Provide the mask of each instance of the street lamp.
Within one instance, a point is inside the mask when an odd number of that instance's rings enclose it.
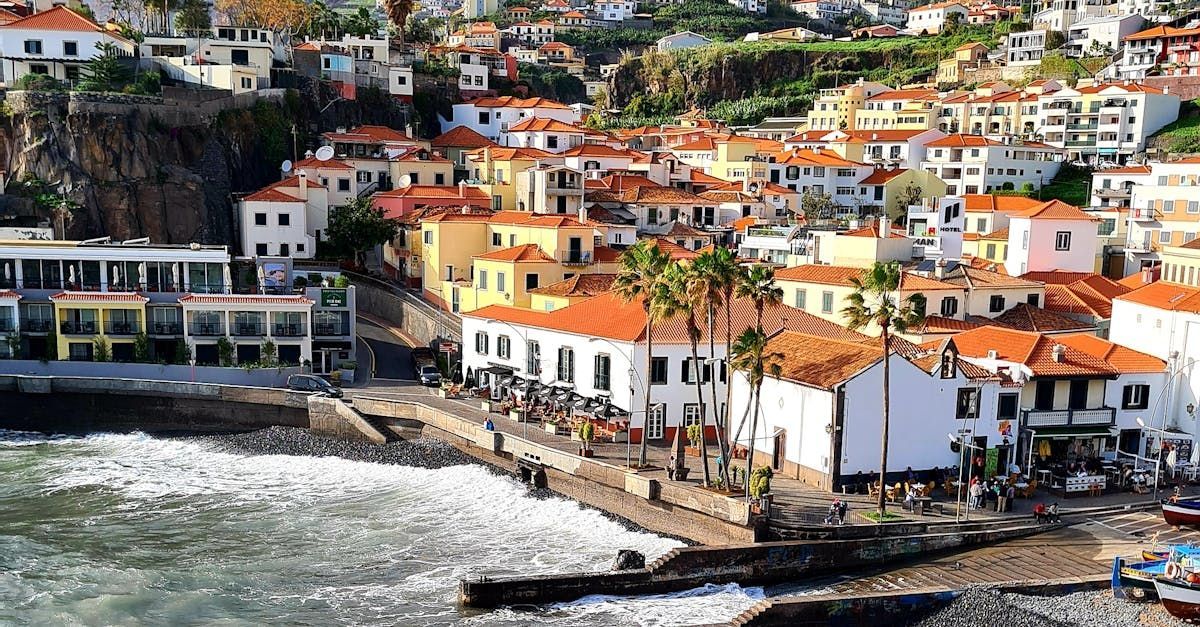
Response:
[[[628,371],[630,382],[630,390],[628,411],[630,416],[629,431],[626,436],[627,442],[627,468],[631,468],[631,441],[632,419],[634,415],[638,413],[643,414],[643,423],[642,438],[646,437],[648,419],[648,415],[644,408],[634,412],[634,389],[632,383],[636,382],[645,399],[649,399],[649,393],[641,378],[640,374],[632,362],[632,358],[623,351],[614,343],[606,338],[598,337],[589,337],[587,342],[603,342],[607,344],[623,357],[629,366]]]
[[[948,433],[947,436],[951,442],[959,444],[960,448],[960,458],[958,487],[956,493],[956,523],[960,522],[961,504],[963,489],[963,472],[965,464],[965,454],[966,448],[978,450],[982,450],[982,447],[969,443],[960,435]],[[969,507],[966,514],[962,514],[961,522],[965,522],[969,521]],[[881,476],[881,489],[883,489],[882,480]]]

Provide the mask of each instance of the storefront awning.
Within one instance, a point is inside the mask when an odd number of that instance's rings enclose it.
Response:
[[[485,373],[497,375],[512,375],[513,369],[500,366],[490,366],[479,370],[476,372],[480,374]]]
[[[1035,429],[1033,438],[1066,437],[1089,437],[1110,436],[1115,435],[1112,429],[1102,426],[1067,426],[1063,427],[1046,427]]]

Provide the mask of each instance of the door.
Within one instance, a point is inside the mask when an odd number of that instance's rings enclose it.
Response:
[[[313,374],[327,374],[331,372],[332,368],[332,356],[330,352],[326,350],[319,350],[314,353],[313,364]]]
[[[780,431],[774,438],[772,461],[772,468],[775,470],[782,470],[785,456],[786,431]]]
[[[651,411],[646,426],[646,438],[653,440],[663,439],[665,422],[664,417],[664,406],[660,404],[654,406]]]
[[[249,65],[248,50],[242,49],[233,49],[231,52],[231,63],[235,65]]]
[[[569,260],[578,263],[582,256],[582,243],[580,237],[569,237]]]
[[[1036,385],[1035,396],[1035,409],[1045,411],[1053,409],[1055,381],[1038,381]]]
[[[563,214],[567,213],[567,200],[568,200],[566,196],[556,196],[556,212],[559,214]]]
[[[1068,404],[1068,409],[1084,409],[1087,407],[1088,385],[1088,380],[1071,380],[1070,385]]]

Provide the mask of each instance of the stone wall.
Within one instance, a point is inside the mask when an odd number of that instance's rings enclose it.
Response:
[[[219,367],[134,363],[66,361],[0,360],[0,375],[54,376],[59,377],[93,377],[132,380],[146,380],[219,384],[279,388],[285,387],[289,376],[303,372],[301,367],[290,367],[255,369],[250,370],[235,367],[225,368]]]
[[[368,423],[352,408],[341,400],[313,395],[308,398],[309,427],[314,433],[342,439],[366,441],[381,445],[386,443],[387,438]]]
[[[1143,79],[1144,84],[1166,90],[1170,93],[1178,96],[1184,101],[1200,98],[1200,76],[1156,76]]]
[[[356,288],[358,310],[392,322],[397,325],[409,335],[424,345],[428,345],[443,338],[461,342],[461,322],[457,317],[438,309],[416,297],[386,283],[367,277],[351,273],[345,273],[350,277]]]

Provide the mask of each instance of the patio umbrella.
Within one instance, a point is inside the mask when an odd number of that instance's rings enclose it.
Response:
[[[560,388],[557,394],[554,396],[554,400],[560,403],[568,403],[573,393],[569,388]]]
[[[141,262],[138,267],[138,279],[137,283],[144,288],[146,284],[147,280],[147,266],[145,262]]]
[[[257,275],[258,283],[259,287],[265,289],[266,281],[265,269],[262,265],[258,265],[257,270]]]
[[[6,282],[11,280],[11,269],[9,263],[5,263],[3,273],[4,271],[4,278]]]
[[[172,285],[176,291],[181,291],[180,280],[180,271],[178,263],[172,263],[171,265]]]
[[[75,272],[75,266],[71,264],[68,268],[68,282],[73,285],[76,281]],[[7,271],[7,265],[6,268]]]
[[[498,381],[498,385],[507,387],[511,384],[513,380],[513,376],[503,376]]]
[[[468,367],[466,373],[464,384],[466,387],[471,388],[477,387],[476,382],[476,378],[473,367]]]
[[[120,285],[120,274],[118,266],[114,264],[112,267],[112,270],[110,278],[110,285]]]
[[[1190,462],[1194,465],[1200,465],[1200,446],[1197,446],[1196,442],[1193,441],[1191,445],[1190,456]]]
[[[223,265],[223,279],[224,289],[232,291],[232,282],[231,273],[228,265]]]
[[[581,396],[577,394],[572,394],[571,403],[572,408],[581,411],[585,410],[586,406],[591,402],[590,398]]]

